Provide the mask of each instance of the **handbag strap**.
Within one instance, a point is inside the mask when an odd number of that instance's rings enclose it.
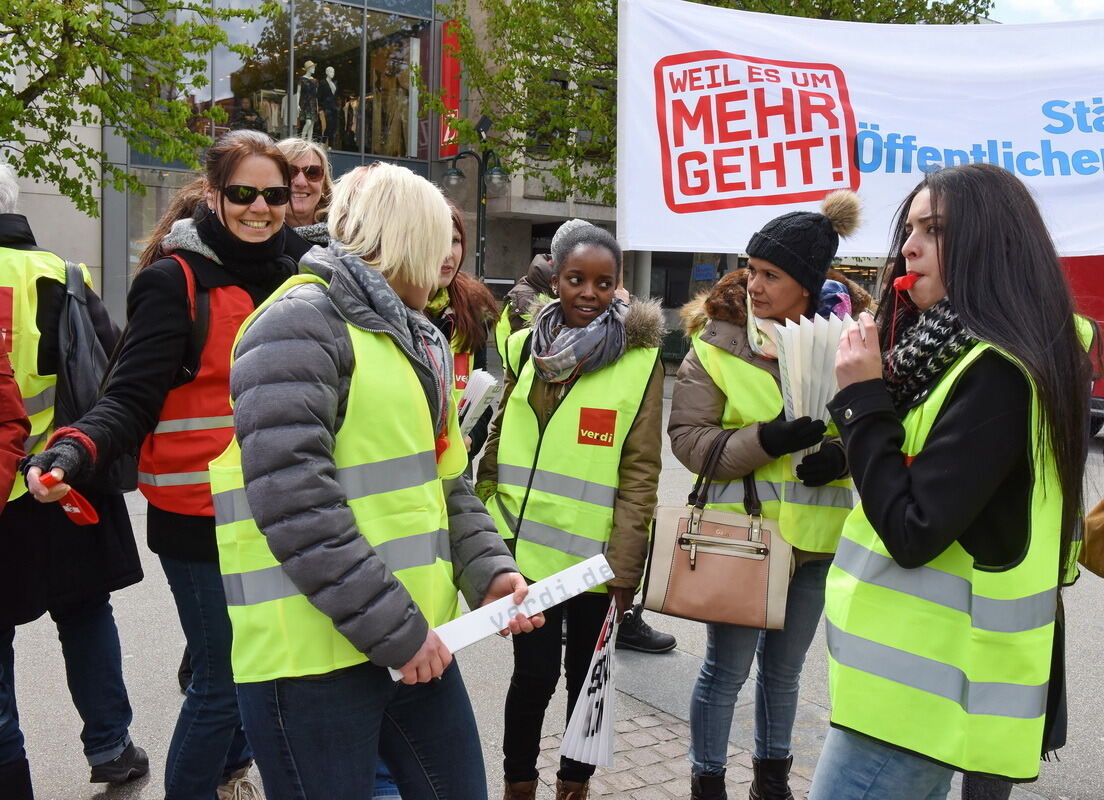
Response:
[[[738,429],[723,429],[714,437],[706,458],[704,467],[687,499],[687,503],[700,511],[704,509],[709,489],[712,484],[725,447],[729,439]],[[744,506],[747,513],[752,516],[761,516],[762,506],[757,491],[753,471],[743,477],[744,492]]]

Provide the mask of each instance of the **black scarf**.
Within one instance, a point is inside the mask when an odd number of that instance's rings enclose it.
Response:
[[[964,349],[975,340],[967,332],[946,297],[918,316],[884,356],[884,373],[886,386],[898,411],[902,412],[913,406],[923,393],[937,382],[942,375],[959,357]]]
[[[297,271],[294,259],[285,254],[286,237],[284,225],[268,240],[255,243],[243,241],[229,232],[214,212],[207,212],[196,224],[196,230],[201,241],[215,253],[224,268],[246,285],[274,289]]]

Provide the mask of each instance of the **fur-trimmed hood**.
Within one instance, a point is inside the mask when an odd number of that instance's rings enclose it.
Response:
[[[746,302],[748,270],[740,269],[724,275],[709,292],[703,292],[691,300],[680,309],[680,316],[687,338],[700,332],[710,320],[722,321],[743,328],[747,322]],[[841,282],[850,294],[853,316],[872,308],[873,300],[868,292],[835,269],[827,271],[827,279]]]
[[[661,304],[658,300],[650,299],[645,300],[633,297],[624,321],[627,339],[628,349],[655,347],[660,347],[666,330]],[[529,328],[542,310],[551,302],[559,302],[538,296],[531,303],[527,313],[532,315],[528,324]]]

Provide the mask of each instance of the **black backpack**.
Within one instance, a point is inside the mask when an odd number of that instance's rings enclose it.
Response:
[[[110,359],[98,337],[87,304],[86,286],[81,268],[66,260],[66,290],[59,319],[57,380],[54,406],[55,426],[59,428],[72,424],[90,410],[99,399]],[[82,488],[87,488],[95,492],[116,494],[133,490],[137,485],[137,453],[124,453],[111,464],[97,470],[92,478],[82,483]]]

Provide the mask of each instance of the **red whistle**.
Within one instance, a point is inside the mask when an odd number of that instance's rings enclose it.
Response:
[[[917,273],[908,273],[893,280],[893,288],[898,291],[906,291],[912,288],[920,277]]]
[[[84,497],[72,488],[57,502],[75,525],[93,525],[99,522],[98,513]],[[60,482],[52,473],[47,472],[40,475],[39,481],[47,488],[51,488]]]

